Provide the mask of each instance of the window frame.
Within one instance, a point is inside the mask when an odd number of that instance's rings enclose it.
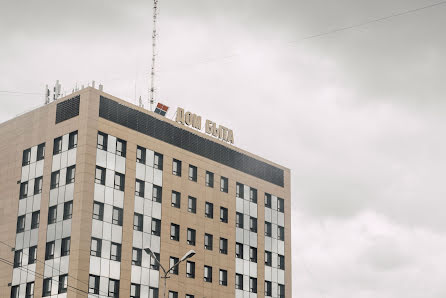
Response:
[[[170,240],[179,241],[180,239],[180,226],[177,224],[171,223],[170,230]]]
[[[125,189],[125,175],[121,173],[115,171],[114,180],[114,189],[122,191],[126,190]],[[120,183],[118,185],[117,181],[118,182]],[[117,180],[118,178],[118,181]]]
[[[103,221],[104,213],[104,203],[96,201],[94,201],[93,204],[92,218],[98,220]],[[99,212],[97,215],[95,212],[95,206],[99,206]]]
[[[24,150],[23,149],[22,158],[22,167],[30,164],[31,162],[31,148],[29,148]]]
[[[153,167],[154,169],[158,169],[162,171],[163,169],[163,154],[156,152],[154,152],[154,156]]]
[[[70,255],[71,239],[70,237],[66,237],[62,239],[61,244],[61,257],[65,256],[69,256]]]
[[[213,235],[208,233],[205,233],[204,236],[204,249],[207,250],[212,251],[213,249]]]
[[[204,278],[204,282],[207,282],[212,283],[212,266],[204,265],[204,272],[203,276]]]
[[[188,197],[188,212],[195,214],[196,214],[197,199],[195,197],[189,196]],[[192,204],[193,206],[190,205]]]
[[[35,264],[37,261],[37,245],[29,247],[28,256],[28,265]]]
[[[102,253],[102,239],[94,237],[91,237],[90,254],[92,256],[101,257]],[[94,241],[96,244],[96,250],[93,249],[93,245]]]
[[[55,224],[57,221],[57,205],[53,206],[51,206],[49,207],[48,216],[47,224]]]
[[[171,256],[170,255],[169,262],[169,268],[172,268],[170,272],[175,275],[179,275],[179,267],[177,263],[179,262],[179,258]],[[177,265],[174,267],[173,267],[176,263]]]
[[[115,206],[113,206],[112,213],[112,224],[119,225],[117,226],[122,226],[123,224],[123,209]],[[115,218],[115,216],[117,213],[117,218]]]
[[[177,159],[173,158],[172,163],[172,173],[174,176],[181,177],[182,173],[182,161]]]
[[[228,239],[221,237],[220,236],[219,243],[219,251],[222,255],[223,254],[227,255],[228,253]]]
[[[78,143],[78,131],[74,131],[69,134],[68,150],[72,149],[77,147]]]
[[[153,185],[152,192],[152,200],[155,202],[162,203],[162,187],[155,185]]]
[[[105,185],[106,173],[106,169],[102,167],[98,166],[96,166],[95,173],[95,183],[102,185]],[[100,171],[100,178],[98,178],[98,171]]]
[[[188,177],[189,180],[195,182],[197,182],[198,172],[198,168],[196,166],[189,164]]]
[[[50,189],[54,189],[59,187],[60,181],[60,170],[58,170],[51,173],[50,188]]]
[[[171,207],[172,207],[180,209],[181,207],[181,193],[177,191],[173,190],[172,189],[171,200]]]
[[[54,259],[55,249],[55,241],[48,241],[50,242],[46,242],[45,251],[45,260],[49,260]]]
[[[102,132],[98,131],[97,140],[97,148],[101,150],[107,151],[108,147],[108,134],[106,134]],[[100,135],[102,138],[103,144],[100,143]]]
[[[16,234],[21,233],[25,231],[26,223],[26,215],[22,215],[17,217],[16,232]]]
[[[44,176],[39,176],[41,177],[36,177],[34,180],[34,187],[33,194],[36,195],[42,193],[43,177]]]
[[[62,136],[59,137],[55,138],[54,137],[53,146],[53,156],[61,153],[62,151]]]
[[[244,257],[244,248],[243,243],[236,242],[235,245],[236,243],[235,250],[235,257],[239,259],[243,259]]]
[[[139,266],[143,265],[142,264],[142,249],[134,247],[132,249],[132,265]],[[134,257],[136,256],[136,258]],[[136,252],[136,255],[135,254]]]
[[[73,200],[72,200],[64,203],[63,216],[63,220],[71,219],[72,218],[73,208]]]
[[[115,154],[117,155],[125,158],[126,156],[126,146],[127,142],[125,140],[118,138],[116,138],[116,150]],[[121,146],[121,150],[119,150],[119,145]]]
[[[196,230],[191,228],[187,228],[187,243],[190,245],[195,246],[196,244]],[[190,236],[192,237],[189,237]]]
[[[205,178],[205,185],[208,187],[213,188],[214,186],[214,173],[209,171],[206,171]]]
[[[213,219],[213,214],[214,204],[210,202],[207,202],[206,200],[205,205],[205,217],[211,219]]]
[[[45,157],[45,143],[40,143],[42,144],[39,144],[37,148],[37,152],[36,161],[39,161],[44,159]]]
[[[133,230],[142,232],[143,231],[143,227],[144,215],[136,212],[134,212],[133,226]]]
[[[220,222],[227,223],[228,223],[228,209],[222,206],[220,206]]]
[[[20,200],[28,197],[28,181],[26,181],[21,183],[20,182],[19,199]]]
[[[91,294],[99,294],[100,278],[100,276],[90,274],[89,277],[89,281],[88,285],[89,287],[88,292]],[[92,279],[93,281],[93,288],[92,285]]]
[[[240,228],[243,229],[244,227],[244,217],[243,213],[237,212],[236,213],[236,228]]]
[[[110,249],[110,260],[117,261],[117,262],[121,262],[122,252],[122,245],[119,243],[115,242],[111,242]],[[113,253],[113,247],[116,247],[116,254]]]
[[[145,182],[139,179],[135,179],[135,194],[136,196],[144,198],[145,192]]]
[[[220,183],[220,191],[226,193],[228,193],[228,186],[229,182],[228,178],[221,176]]]
[[[146,161],[146,148],[143,147],[138,145],[137,148],[136,156],[136,160],[137,162],[145,165]],[[141,152],[140,157],[138,157],[138,152]]]
[[[227,270],[221,269],[219,269],[219,284],[223,286],[227,286]]]

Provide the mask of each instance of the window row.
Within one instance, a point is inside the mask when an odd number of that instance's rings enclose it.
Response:
[[[41,193],[42,191],[42,187],[43,177],[38,177],[34,179],[34,184],[33,195],[36,195]],[[20,183],[20,190],[19,199],[23,199],[28,197],[29,192],[28,187],[28,181]]]
[[[40,211],[36,211],[31,213],[31,229],[34,229],[39,228],[40,222]],[[16,229],[16,233],[20,233],[25,231],[26,214],[21,216],[18,216]]]
[[[25,166],[30,164],[31,162],[31,148],[30,148],[23,151],[22,160],[22,166]],[[37,152],[36,161],[39,161],[44,159],[45,155],[45,143],[44,143],[37,145]]]
[[[122,226],[123,224],[123,209],[118,207],[113,206],[112,209],[111,223],[117,225]],[[99,220],[102,221],[104,220],[104,203],[94,201],[93,206],[93,219]]]
[[[68,150],[72,149],[77,147],[78,139],[78,132],[76,131],[69,133],[68,142]],[[53,150],[53,155],[56,155],[62,152],[63,149],[62,142],[63,137],[62,136],[54,139]]]
[[[125,175],[115,171],[114,176],[114,181],[113,185],[114,189],[121,190],[119,191],[124,191],[125,185]],[[95,183],[103,185],[105,185],[106,171],[106,169],[98,166],[96,166],[95,177]]]
[[[141,197],[145,198],[145,190],[146,192],[145,186],[145,182],[141,180],[137,179],[136,178],[135,185],[135,195]],[[152,188],[152,200],[156,202],[160,202],[161,204],[162,198],[162,187],[155,185],[153,185]]]
[[[97,148],[102,150],[107,151],[108,147],[108,135],[102,132],[98,132],[97,141]],[[126,157],[126,141],[118,138],[116,138],[115,149],[115,154],[124,157]]]
[[[277,239],[283,241],[285,240],[285,232],[284,227],[280,226],[277,226]],[[270,237],[272,237],[272,223],[265,221],[265,236]]]
[[[92,256],[101,257],[102,255],[102,239],[92,237],[91,240],[90,255]],[[121,262],[121,244],[119,243],[111,242],[110,247],[110,260],[117,261]]]
[[[277,268],[284,270],[285,270],[285,256],[278,254],[277,257]],[[272,266],[272,252],[266,251],[265,252],[265,266],[273,267]]]
[[[73,206],[73,201],[67,201],[69,202],[65,202],[63,208],[63,220],[71,219],[72,218]],[[51,224],[56,223],[57,219],[57,205],[49,207],[48,216],[48,224]]]
[[[265,281],[265,296],[267,297],[271,297],[272,295],[272,282],[270,281]],[[285,285],[282,284],[278,284],[277,291],[277,297],[280,298],[285,298]]]
[[[181,208],[181,193],[173,190],[172,192],[171,201],[171,206],[177,208]],[[212,219],[214,216],[214,207],[213,203],[207,202],[205,202],[205,217]],[[192,213],[196,213],[197,200],[195,197],[189,196],[188,197],[188,212]],[[220,207],[220,221],[226,223],[228,223],[228,209],[224,207]]]
[[[236,274],[235,277],[235,288],[238,289],[242,290],[244,289],[244,285],[243,276],[242,274]],[[256,293],[257,293],[257,278],[251,277],[249,277],[249,292]]]
[[[17,249],[14,253],[14,263],[13,261],[14,268],[21,267],[22,265],[23,257],[28,258],[28,262],[27,263],[28,265],[33,264],[35,264],[37,259],[37,246],[31,246],[28,251],[28,255],[24,254],[22,249],[18,250]]]
[[[68,167],[66,171],[65,184],[75,183],[75,165],[72,166]],[[60,179],[60,170],[59,170],[52,172],[51,175],[50,189],[53,189],[59,187]]]
[[[47,260],[54,259],[55,255],[55,241],[51,241],[46,243],[45,256],[45,260]],[[61,245],[60,256],[68,256],[70,253],[70,249],[71,241],[70,237],[67,237],[62,239]]]
[[[236,184],[236,196],[240,198],[245,198],[244,193],[245,188],[244,185],[238,182]],[[254,203],[257,203],[257,189],[249,187],[249,200]]]
[[[142,256],[143,250],[138,248],[136,248],[134,247],[132,251],[132,265],[138,266],[142,266]],[[159,270],[159,265],[155,258],[153,258],[150,254],[150,269],[157,270]],[[155,257],[159,260],[160,258],[160,254],[154,252]]]
[[[131,284],[130,293],[130,297],[133,298],[141,298],[141,286],[142,285],[133,283]],[[158,298],[159,293],[158,288],[149,287],[149,293],[148,297],[154,298]],[[170,296],[170,291],[169,294]]]
[[[265,203],[264,201],[265,207],[273,209],[278,211],[282,213],[284,213],[284,199],[280,198],[277,198],[277,206],[272,206],[272,198],[271,194],[267,193],[265,193]]]
[[[25,293],[25,298],[29,298],[34,297],[34,282],[29,282],[26,284]],[[10,297],[12,298],[16,298],[23,297],[23,295],[19,295],[20,287],[20,285],[16,285],[11,287],[11,293]]]
[[[93,275],[89,275],[89,288],[88,292],[92,294],[100,294],[100,276]],[[114,297],[118,298],[119,296],[119,286],[120,282],[119,280],[109,279],[108,282],[108,293],[107,297]],[[158,297],[158,291],[157,291],[155,296],[148,296],[151,297]],[[102,296],[106,294],[101,292]]]
[[[241,243],[236,242],[235,250],[235,254],[236,258],[243,259],[244,257],[244,245]],[[250,246],[249,249],[249,260],[252,262],[257,263],[257,248],[255,247]]]
[[[241,212],[236,212],[236,227],[239,228],[244,229],[245,225],[244,220],[244,214],[240,213]],[[257,218],[250,216],[249,217],[249,230],[252,232],[257,233]]]
[[[137,146],[136,159],[137,162],[142,164],[146,164],[147,163],[146,156],[146,148],[139,146]],[[163,170],[163,155],[159,153],[155,152],[154,151],[153,162],[153,167],[156,169]]]

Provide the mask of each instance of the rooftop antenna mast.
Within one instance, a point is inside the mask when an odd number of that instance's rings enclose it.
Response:
[[[150,106],[150,110],[153,111],[154,97],[155,86],[154,85],[155,72],[156,52],[157,30],[157,26],[158,4],[158,0],[154,0],[153,13],[153,22],[152,43],[152,64],[151,68],[150,81],[151,85],[150,86],[149,93],[150,101],[149,99]]]

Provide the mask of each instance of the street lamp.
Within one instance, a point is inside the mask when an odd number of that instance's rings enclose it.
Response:
[[[196,254],[194,250],[191,250],[186,253],[180,260],[166,271],[165,269],[155,255],[150,248],[145,248],[144,251],[148,254],[153,258],[154,258],[161,268],[163,270],[164,274],[165,275],[160,278],[164,278],[164,286],[163,297],[165,298],[166,292],[166,283],[168,276],[172,270],[182,262],[190,258]]]

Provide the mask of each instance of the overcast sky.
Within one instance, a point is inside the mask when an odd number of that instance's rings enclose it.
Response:
[[[305,298],[446,298],[446,248],[445,133],[446,21],[446,4],[325,36],[302,40],[306,37],[435,3],[435,0],[313,0],[309,1],[275,0],[192,0],[184,1],[160,0],[159,41],[156,99],[173,108],[180,106],[233,129],[237,146],[292,169],[293,278],[293,296]],[[147,99],[148,77],[151,54],[152,1],[83,0],[79,1],[0,1],[0,90],[42,93],[45,85],[60,80],[67,93],[76,85],[86,85],[92,80],[103,83],[105,91],[134,103],[139,96]],[[0,122],[43,103],[43,95],[0,93]]]

